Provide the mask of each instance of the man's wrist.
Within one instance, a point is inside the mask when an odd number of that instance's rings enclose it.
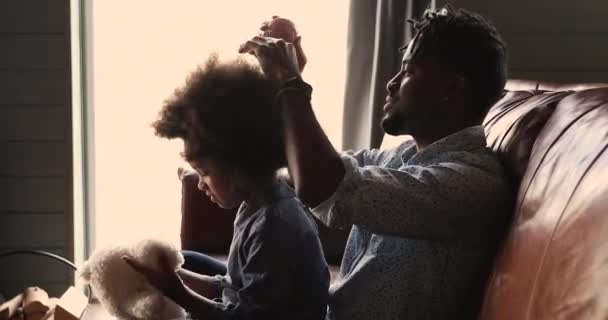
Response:
[[[304,97],[309,101],[311,100],[313,88],[307,83],[298,75],[284,81],[280,87],[275,95],[275,100],[277,103],[281,102],[282,97],[287,94],[290,94],[295,92],[300,94]]]

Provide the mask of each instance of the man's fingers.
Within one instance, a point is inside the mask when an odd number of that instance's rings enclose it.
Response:
[[[267,42],[264,37],[259,36],[255,36],[240,46],[238,52],[241,53],[251,52],[255,52],[265,45],[267,45]]]
[[[290,43],[288,43],[282,39],[280,39],[275,42],[274,43],[283,50],[285,50],[286,47],[288,47],[288,45],[293,45]]]
[[[259,29],[262,31],[265,31],[269,29],[270,27],[270,22],[266,21],[264,21],[261,25]]]
[[[296,64],[298,64],[299,65],[295,66],[297,70],[301,71],[302,67],[301,69],[299,66],[300,61],[299,61],[295,46],[291,43],[285,43],[284,46],[286,47],[286,51],[289,56],[289,60]]]
[[[268,77],[285,80],[300,72],[297,52],[293,44],[289,43],[282,39],[271,37],[254,36],[239,47],[239,53],[247,53],[254,54],[258,60],[264,72]]]
[[[255,44],[251,43],[249,42],[251,41],[247,41],[239,46],[238,52],[241,53],[252,52],[254,47],[256,46]]]
[[[259,36],[255,36],[243,44],[239,48],[239,53],[244,53],[248,52],[257,54],[263,50],[267,50],[271,47],[280,44],[281,42],[285,43],[285,41],[281,39],[271,37]]]
[[[297,36],[295,40],[294,41],[294,45],[296,52],[298,62],[300,70],[300,72],[302,72],[307,63],[307,59],[301,45],[301,36]]]

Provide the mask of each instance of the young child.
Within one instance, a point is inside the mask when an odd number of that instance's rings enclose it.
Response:
[[[234,224],[234,234],[226,266],[227,274],[203,275],[188,271],[173,272],[148,270],[131,261],[127,261],[146,276],[148,280],[196,318],[207,319],[324,319],[328,296],[329,274],[313,220],[288,186],[277,178],[276,172],[286,165],[280,121],[280,111],[274,101],[277,85],[266,78],[260,69],[242,60],[219,62],[217,56],[212,56],[203,67],[192,73],[184,87],[177,90],[164,106],[154,126],[157,135],[166,138],[181,138],[184,142],[183,156],[199,175],[199,188],[214,202],[225,209],[240,206]],[[200,254],[202,260],[213,261]]]

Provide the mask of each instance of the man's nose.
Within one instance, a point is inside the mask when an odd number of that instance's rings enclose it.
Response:
[[[398,82],[399,77],[399,73],[389,80],[386,86],[386,89],[389,94],[392,94],[397,91],[399,84],[399,80]]]

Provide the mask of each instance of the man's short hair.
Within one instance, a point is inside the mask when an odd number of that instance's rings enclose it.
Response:
[[[204,158],[209,158],[220,163],[237,169],[251,178],[265,178],[274,174],[277,170],[286,165],[286,159],[284,155],[283,136],[279,113],[274,97],[277,87],[276,83],[268,79],[257,65],[250,64],[245,59],[238,59],[227,62],[220,62],[217,55],[212,55],[203,66],[196,69],[189,77],[184,87],[176,89],[173,95],[166,101],[159,114],[159,118],[153,125],[156,135],[167,138],[182,138],[189,147],[182,154],[187,161],[194,161]]]
[[[420,59],[434,62],[445,68],[463,76],[465,80],[465,89],[469,97],[473,99],[472,103],[478,106],[478,110],[472,110],[475,116],[484,117],[488,109],[499,99],[503,92],[507,77],[507,59],[506,46],[496,28],[487,20],[478,14],[447,5],[437,11],[427,10],[420,21],[409,20],[416,31],[417,39],[412,52],[414,61]]]

